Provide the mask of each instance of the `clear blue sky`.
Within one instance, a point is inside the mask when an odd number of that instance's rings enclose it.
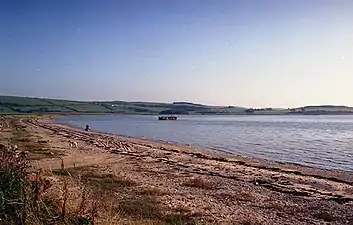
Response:
[[[353,0],[347,0],[125,0],[96,0],[27,0],[19,1],[0,1],[0,94],[84,100],[132,100],[168,102],[185,101],[219,105],[236,105],[250,107],[291,107],[312,104],[328,104],[353,105]]]

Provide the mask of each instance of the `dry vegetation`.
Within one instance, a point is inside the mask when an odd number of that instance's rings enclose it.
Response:
[[[24,158],[17,158],[15,153],[2,149],[1,156],[3,160],[0,166],[2,173],[0,174],[1,186],[1,192],[5,200],[2,204],[0,217],[5,224],[91,224],[95,224],[98,220],[100,224],[199,224],[196,217],[185,212],[172,214],[165,211],[158,201],[158,197],[161,193],[157,190],[139,188],[134,181],[125,179],[113,174],[107,174],[91,172],[89,168],[66,169],[54,170],[52,174],[28,173],[29,166]]]

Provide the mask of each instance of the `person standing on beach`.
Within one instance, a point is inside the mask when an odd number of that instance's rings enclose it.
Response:
[[[86,125],[85,131],[89,131],[90,130],[89,125]]]

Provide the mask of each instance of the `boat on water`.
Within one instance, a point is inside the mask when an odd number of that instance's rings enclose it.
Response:
[[[159,116],[158,119],[161,120],[177,120],[177,117],[175,116]]]

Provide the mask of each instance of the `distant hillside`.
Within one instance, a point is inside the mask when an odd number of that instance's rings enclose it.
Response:
[[[289,113],[291,114],[295,114],[314,115],[323,115],[330,114],[335,115],[349,114],[353,114],[353,108],[351,107],[345,106],[325,105],[320,105],[318,106],[304,106],[304,107],[288,109]]]
[[[114,101],[75,101],[51,99],[34,98],[26,97],[0,96],[0,114],[16,114],[39,113],[49,113],[72,114],[88,113],[91,114],[107,113],[130,114],[240,114],[244,113],[245,108],[232,106],[226,107],[220,107],[197,104],[185,102],[164,103],[146,102],[136,102]]]
[[[353,108],[351,107],[345,106],[323,105],[320,105],[316,106],[307,106],[295,108],[281,109],[264,108],[256,109],[250,108],[245,110],[246,114],[259,115],[336,115],[353,114]]]
[[[203,115],[274,115],[297,114],[310,115],[333,114],[353,114],[353,108],[345,106],[335,106],[331,105],[315,106],[309,106],[287,109],[265,108],[248,108],[233,106],[211,106],[186,102],[163,103],[149,102],[137,102],[115,101],[76,101],[52,99],[33,98],[27,97],[0,96],[0,114],[27,114],[31,113],[38,114],[54,113],[61,114],[104,114],[108,113],[115,114],[151,114],[155,115],[172,114]]]

